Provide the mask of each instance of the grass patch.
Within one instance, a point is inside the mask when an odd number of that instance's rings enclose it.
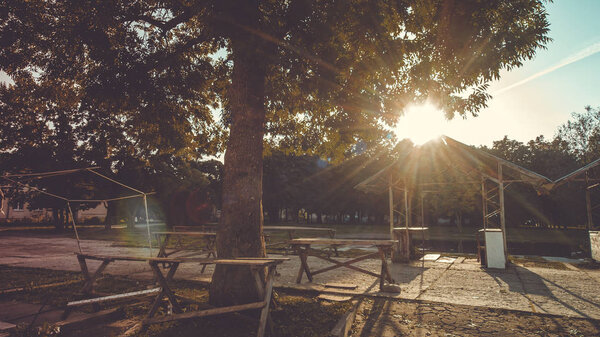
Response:
[[[28,268],[0,265],[0,291],[3,290],[17,288],[33,288],[38,286],[75,280],[82,280],[81,273],[63,271],[59,271],[37,268]]]
[[[583,262],[581,263],[577,263],[575,266],[580,269],[589,270],[599,270],[600,268],[600,262],[599,262],[592,260],[590,261]]]

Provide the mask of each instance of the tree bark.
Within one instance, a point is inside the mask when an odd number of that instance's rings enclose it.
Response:
[[[53,216],[55,228],[58,230],[64,230],[64,224],[63,209],[59,208],[53,208]]]
[[[229,94],[231,118],[230,133],[224,160],[224,171],[222,213],[217,235],[217,253],[219,258],[254,257],[266,257],[265,243],[262,235],[263,225],[262,198],[263,143],[265,116],[264,100],[267,56],[263,55],[265,42],[251,30],[258,28],[258,2],[239,2],[239,17],[235,18],[238,25],[249,29],[239,29],[231,39],[233,66],[232,81]],[[253,277],[248,268],[218,265],[213,275],[210,290],[210,301],[212,305],[221,306],[251,302],[259,299]]]
[[[113,224],[114,220],[116,214],[115,213],[116,207],[112,204],[114,203],[105,203],[106,211],[106,215],[104,221],[104,227],[106,230],[110,230]]]
[[[457,228],[461,234],[463,232],[462,221],[462,214],[458,213],[455,216],[455,220]]]

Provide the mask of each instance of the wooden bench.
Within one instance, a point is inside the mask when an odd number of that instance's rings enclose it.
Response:
[[[256,302],[225,307],[212,308],[201,310],[184,312],[178,304],[174,295],[170,290],[168,283],[171,279],[168,273],[167,277],[163,277],[158,264],[162,261],[156,260],[148,261],[155,272],[163,290],[157,297],[146,317],[142,322],[143,326],[159,323],[228,313],[260,309],[259,325],[257,335],[259,337],[263,337],[265,333],[267,321],[270,321],[269,312],[276,266],[287,259],[281,258],[276,259],[262,258],[239,258],[237,259],[216,259],[212,262],[217,265],[224,265],[247,266],[253,274],[256,288],[261,299]],[[173,307],[174,314],[153,317],[160,303],[165,295]],[[261,272],[267,268],[266,278],[262,281]]]
[[[168,231],[164,232],[153,232],[153,234],[157,240],[159,249],[157,257],[167,257],[183,251],[190,251],[184,255],[179,255],[176,257],[187,257],[202,254],[206,254],[206,258],[212,257],[216,258],[216,233],[203,231],[202,232],[190,231]],[[185,237],[194,237],[203,239],[205,246],[201,248],[194,244],[184,244],[181,239]],[[176,238],[175,248],[171,250],[167,248],[169,243],[172,238]],[[206,264],[202,265],[201,273],[205,272]]]
[[[277,266],[290,258],[239,258],[235,259],[193,258],[148,257],[97,255],[75,253],[79,262],[84,278],[84,284],[81,291],[83,295],[90,297],[94,295],[94,283],[109,264],[116,261],[134,261],[147,262],[153,270],[158,287],[131,292],[100,297],[95,297],[68,302],[63,317],[66,318],[73,307],[138,296],[157,294],[146,316],[141,323],[141,327],[163,322],[200,317],[257,309],[261,309],[258,332],[257,336],[261,337],[265,335],[266,324],[269,319],[269,307],[271,302],[274,277]],[[180,264],[189,262],[206,264],[248,266],[254,277],[255,285],[262,300],[252,303],[194,311],[184,312],[174,293],[170,288],[170,284]],[[166,298],[175,313],[166,315],[154,317],[161,303]],[[86,260],[92,260],[103,261],[94,272],[90,272]],[[169,267],[165,276],[159,265],[167,263]],[[260,273],[266,269],[266,276],[264,282]]]
[[[345,239],[298,238],[290,241],[290,243],[299,256],[301,264],[298,273],[296,283],[300,283],[304,273],[311,283],[314,277],[312,276],[342,267],[350,269],[376,277],[380,280],[380,291],[384,286],[385,281],[394,283],[388,268],[386,257],[391,251],[392,245],[397,242],[393,240],[367,240]],[[344,246],[377,246],[378,252],[370,253],[349,260],[344,262],[319,254],[311,253],[310,245],[326,245],[335,247]],[[381,261],[381,272],[378,274],[353,265],[368,258],[379,258]],[[307,258],[309,255],[335,264],[315,271],[311,271],[308,265]]]
[[[395,227],[393,231],[393,239],[399,241],[393,247],[392,261],[396,263],[401,262],[409,262],[411,255],[413,243],[413,236],[417,233],[421,233],[423,236],[426,231],[428,231],[428,227]]]
[[[131,297],[140,296],[158,292],[160,288],[147,289],[126,293],[101,297],[94,297],[96,294],[94,287],[96,282],[108,265],[113,262],[120,261],[133,261],[142,262],[157,261],[157,263],[167,263],[170,265],[168,274],[171,279],[176,271],[180,263],[185,262],[211,263],[215,259],[205,258],[188,258],[184,260],[179,258],[163,258],[147,257],[129,256],[97,255],[74,253],[77,257],[84,279],[84,283],[78,295],[81,299],[74,301],[67,302],[67,308],[72,307],[124,298]],[[90,271],[86,260],[94,260],[103,262],[92,272]]]
[[[263,232],[276,231],[282,231],[287,232],[289,240],[294,240],[296,232],[309,232],[326,233],[331,239],[335,238],[336,230],[332,228],[322,227],[316,227],[286,226],[263,226]],[[285,241],[281,242],[269,242],[266,246],[268,247],[278,245],[284,243],[288,244],[290,241]],[[334,246],[333,249],[335,251],[335,255],[338,256],[337,247]],[[287,253],[288,247],[291,248],[291,246],[287,246],[285,249],[285,253]]]

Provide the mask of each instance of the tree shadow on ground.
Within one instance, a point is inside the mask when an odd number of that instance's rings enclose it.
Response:
[[[359,337],[384,336],[384,330],[392,329],[395,335],[402,336],[402,332],[397,321],[395,322],[392,315],[392,300],[378,298],[373,300],[374,302],[369,311],[363,313],[365,318],[365,322]]]
[[[403,264],[391,263],[389,266],[390,272],[396,283],[402,285],[408,285],[414,280],[420,277],[421,279],[421,284],[423,281],[423,274],[430,268],[426,268],[423,262],[418,266],[407,264]]]
[[[501,280],[508,285],[509,291],[521,294],[532,306],[532,310],[536,313],[536,308],[546,311],[544,303],[540,303],[535,296],[539,296],[544,297],[576,313],[585,318],[592,318],[587,314],[576,308],[571,304],[556,296],[548,286],[549,284],[558,289],[566,293],[577,300],[594,307],[600,311],[600,305],[552,281],[537,274],[526,268],[514,265],[511,265],[508,269],[503,271],[497,270],[486,270],[501,287],[502,285]]]

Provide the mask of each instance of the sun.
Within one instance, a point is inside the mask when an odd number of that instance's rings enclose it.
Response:
[[[421,145],[432,139],[441,136],[448,127],[448,122],[445,117],[444,112],[439,109],[430,103],[425,103],[418,105],[412,105],[407,108],[404,115],[400,117],[394,130],[398,139],[402,140],[408,138],[416,145]]]

